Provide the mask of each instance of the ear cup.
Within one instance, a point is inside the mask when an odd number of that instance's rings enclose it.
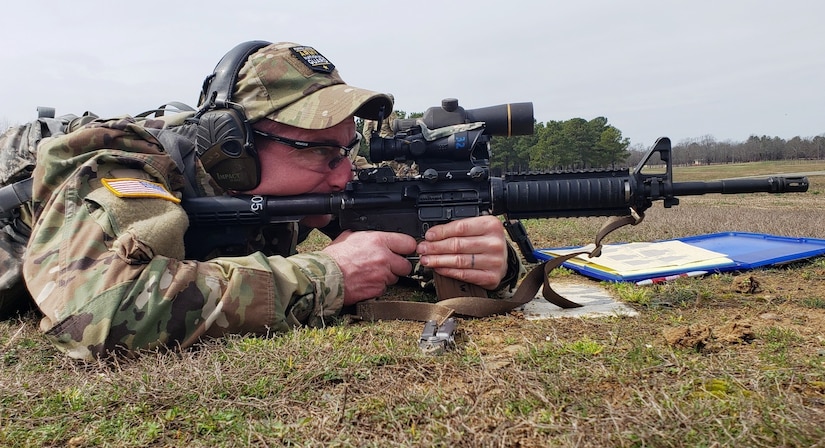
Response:
[[[232,102],[232,94],[240,69],[251,54],[268,45],[266,41],[250,41],[238,45],[225,55],[218,63],[212,75],[208,76],[204,82],[201,94],[201,107],[194,117],[199,121],[196,136],[196,152],[204,168],[223,189],[244,191],[254,189],[260,182],[260,167],[249,123],[243,113],[242,107]]]
[[[222,188],[229,190],[245,191],[255,188],[260,182],[260,166],[253,143],[249,139],[251,134],[245,121],[235,109],[216,109],[205,113],[200,117],[196,137],[195,148],[204,168]]]

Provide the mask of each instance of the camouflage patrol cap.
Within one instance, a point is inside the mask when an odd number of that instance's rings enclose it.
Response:
[[[351,86],[345,84],[334,65],[314,48],[288,42],[269,44],[253,53],[239,71],[232,97],[234,102],[243,106],[248,120],[252,122],[265,118],[284,124],[307,129],[323,129],[333,126],[354,115],[362,118],[377,120],[381,106],[385,108],[385,117],[392,110],[393,100],[388,95]]]

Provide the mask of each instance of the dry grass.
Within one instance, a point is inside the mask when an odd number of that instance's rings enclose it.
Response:
[[[0,323],[0,445],[9,446],[591,446],[757,446],[822,446],[825,439],[825,294],[825,262],[822,258],[775,268],[689,279],[650,288],[627,285],[605,285],[640,311],[640,317],[528,321],[515,314],[460,322],[459,349],[438,357],[426,356],[415,347],[421,324],[406,322],[337,325],[321,330],[300,330],[270,338],[235,337],[203,344],[198,350],[182,353],[148,353],[136,361],[112,365],[82,365],[59,356],[37,332],[36,315]],[[819,211],[825,209],[822,178],[815,177],[808,195],[747,195],[686,198],[674,209],[653,208],[641,225],[613,233],[609,241],[642,241],[732,230],[825,238]],[[530,233],[538,247],[588,244],[603,220],[599,218],[528,221]],[[390,294],[405,298],[414,292],[394,287]]]

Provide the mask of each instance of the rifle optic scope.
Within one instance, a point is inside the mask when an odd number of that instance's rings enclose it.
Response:
[[[395,136],[391,138],[383,138],[374,135],[370,140],[370,157],[373,162],[391,160],[448,160],[489,159],[489,144],[490,136],[531,135],[534,130],[533,104],[529,102],[504,104],[474,109],[465,109],[458,105],[458,100],[453,98],[443,99],[441,107],[430,107],[420,119],[430,131],[450,126],[469,123],[483,122],[484,126],[474,130],[458,132],[430,141],[425,139],[417,119],[396,119],[390,124]]]
[[[510,103],[474,109],[465,109],[458,105],[458,100],[454,98],[443,99],[441,107],[429,107],[421,119],[427,127],[431,130],[458,124],[481,122],[485,123],[485,135],[495,136],[531,135],[534,131],[534,121],[533,106],[532,102],[516,103]],[[393,132],[397,133],[406,131],[417,126],[416,119],[396,119],[391,124]]]

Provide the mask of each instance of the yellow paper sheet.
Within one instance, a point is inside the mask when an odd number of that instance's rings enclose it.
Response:
[[[585,266],[619,276],[627,276],[653,274],[659,272],[677,270],[696,270],[734,263],[723,254],[700,248],[677,240],[658,242],[638,242],[603,246],[601,257],[589,258],[585,255],[580,255],[568,261],[579,266]],[[584,250],[590,251],[596,246],[592,244],[582,248],[562,249],[543,249],[543,253],[556,257]]]

